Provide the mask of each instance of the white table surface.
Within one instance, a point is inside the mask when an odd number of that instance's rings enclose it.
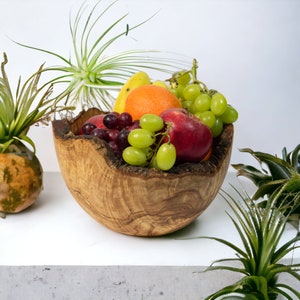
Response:
[[[100,266],[115,265],[178,266],[206,266],[216,259],[235,256],[232,250],[214,241],[203,239],[185,239],[200,236],[215,236],[224,238],[236,243],[240,244],[238,236],[225,211],[229,209],[223,198],[219,195],[202,215],[189,226],[175,233],[162,237],[149,238],[128,236],[114,232],[95,221],[78,205],[69,192],[60,173],[44,173],[44,189],[36,203],[31,207],[21,213],[8,215],[4,218],[0,218],[0,265],[96,265]],[[254,191],[254,187],[249,181],[241,178],[237,179],[234,172],[229,172],[223,185],[224,190],[231,191],[230,183],[239,188],[245,188],[249,194]],[[292,226],[288,225],[282,242],[295,235],[296,231]],[[292,254],[294,259],[300,259],[300,250]]]

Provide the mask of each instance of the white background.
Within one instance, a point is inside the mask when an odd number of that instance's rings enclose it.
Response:
[[[104,29],[124,13],[130,12],[125,22],[133,25],[144,20],[158,12],[153,19],[111,48],[112,53],[130,49],[151,49],[176,52],[198,60],[199,64],[198,77],[211,88],[217,89],[225,95],[230,103],[238,109],[240,116],[236,126],[232,163],[254,163],[250,156],[238,152],[239,148],[249,147],[255,150],[280,154],[284,145],[291,151],[299,142],[300,74],[300,0],[183,0],[120,0],[105,20]],[[8,54],[9,62],[7,70],[11,81],[15,84],[20,74],[24,78],[35,71],[44,61],[48,65],[58,64],[58,61],[44,54],[26,49],[14,44],[11,40],[51,50],[68,57],[72,50],[68,25],[70,11],[76,13],[83,1],[79,0],[0,0],[1,7],[0,30],[0,51]],[[52,139],[51,127],[39,127],[31,129],[31,137],[35,140],[39,157],[46,171],[59,171]],[[103,8],[110,2],[103,0]]]

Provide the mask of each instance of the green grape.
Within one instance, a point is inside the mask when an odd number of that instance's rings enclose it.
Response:
[[[197,84],[190,84],[186,86],[183,91],[183,96],[184,100],[188,100],[195,101],[193,100],[197,98],[196,97],[201,93],[201,87]]]
[[[159,148],[156,154],[156,156],[155,158],[157,167],[161,170],[166,171],[172,168],[174,165],[176,161],[176,149],[174,145],[170,143],[163,143]]]
[[[142,149],[130,146],[126,148],[125,148],[122,153],[122,157],[126,163],[136,166],[142,166],[146,164],[147,160],[146,154],[144,150]]]
[[[178,98],[179,98],[178,95],[177,91],[175,87],[170,87],[168,90],[172,93]]]
[[[217,116],[218,116],[222,115],[225,111],[227,107],[227,101],[226,99],[221,93],[217,92],[212,96],[211,103],[211,107],[210,107],[212,112]]]
[[[223,123],[228,124],[234,123],[238,118],[238,113],[236,109],[230,105],[227,105],[227,107],[224,113],[220,116],[223,122]]]
[[[158,170],[159,170],[159,167],[157,165],[156,156],[153,156],[151,159],[149,166],[150,168],[154,168]]]
[[[191,108],[191,112],[194,113],[198,112],[202,112],[210,110],[211,99],[210,95],[209,95],[205,93],[202,93],[194,100],[193,104]]]
[[[207,126],[210,128],[212,128],[214,126],[216,119],[215,115],[210,111],[204,111],[206,112],[195,113],[195,116],[202,122]]]
[[[153,149],[150,147],[146,147],[148,148],[138,148],[142,150],[143,150],[146,156],[147,161],[148,160],[152,158],[153,154]]]
[[[191,78],[190,73],[188,71],[184,70],[178,73],[177,81],[178,85],[180,85],[184,86],[188,84],[190,82]]]
[[[191,111],[193,103],[193,101],[189,100],[190,101],[187,100],[182,102],[181,103],[183,108],[188,109],[186,110]]]
[[[184,85],[179,85],[173,89],[175,90],[175,95],[176,95],[178,99],[182,99],[184,98],[183,95],[183,91],[185,87]]]
[[[128,141],[131,146],[138,148],[146,148],[150,146],[155,142],[155,138],[153,134],[153,133],[148,130],[142,128],[138,128],[131,131],[128,136]]]
[[[221,118],[222,117],[216,117],[215,123],[211,129],[212,134],[214,138],[220,135],[223,130],[223,122]]]
[[[141,128],[149,131],[153,133],[158,131],[162,129],[164,127],[164,123],[163,119],[159,116],[154,114],[144,114],[140,119],[140,124]]]

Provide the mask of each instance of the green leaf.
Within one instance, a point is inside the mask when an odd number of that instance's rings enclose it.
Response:
[[[273,179],[274,180],[286,178],[286,179],[290,178],[292,174],[291,171],[291,165],[285,161],[273,155],[267,153],[256,151],[254,151],[248,148],[245,148],[240,150],[242,152],[246,152],[250,153],[253,157],[257,159],[260,164],[265,163],[268,167]]]
[[[242,293],[238,293],[238,291],[236,291],[237,287],[237,285],[235,284],[233,285],[229,285],[223,288],[215,293],[210,295],[211,296],[206,297],[205,300],[214,300],[220,298],[220,297],[225,295],[227,296],[233,293],[237,293],[239,295],[245,295]]]
[[[272,180],[272,176],[265,173],[261,173],[263,172],[254,167],[249,165],[239,164],[232,164],[232,167],[236,169],[238,172],[237,171],[237,176],[243,176],[251,180],[255,185],[260,186]]]
[[[214,237],[204,236],[202,237],[195,237],[198,238],[204,238],[214,240],[227,246],[231,248],[242,256],[246,256],[246,253],[241,249],[237,246],[230,242],[220,238]]]
[[[274,288],[274,292],[275,292],[279,295],[281,295],[285,297],[289,300],[294,300],[295,298],[291,296],[283,290],[282,289],[282,288],[291,292],[299,299],[300,299],[300,293],[295,289],[290,286],[285,284],[280,283]]]
[[[276,262],[283,258],[289,253],[300,247],[300,245],[296,246],[295,244],[300,241],[300,234],[298,231],[298,234],[292,239],[285,243],[279,248],[274,253],[272,258],[273,262]]]
[[[267,183],[265,183],[259,187],[253,196],[253,199],[256,200],[265,196],[266,195],[270,195],[279,188],[287,182],[287,180],[286,179],[283,179],[279,180],[271,181]]]
[[[293,151],[288,154],[289,161],[288,162],[293,166],[296,171],[296,172],[300,174],[300,143]]]
[[[33,149],[34,154],[36,151],[35,145],[32,139],[25,135],[21,135],[20,137],[15,137],[15,139],[20,141],[21,142],[26,141],[24,142],[28,143]]]

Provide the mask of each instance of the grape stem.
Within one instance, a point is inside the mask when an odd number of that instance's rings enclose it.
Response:
[[[193,82],[197,83],[195,82],[199,81],[197,79],[197,74],[198,62],[194,57],[193,62],[191,72]]]
[[[192,68],[190,72],[191,72],[192,78],[193,83],[198,84],[202,87],[201,88],[205,93],[210,94],[210,92],[206,85],[205,86],[204,82],[198,80],[197,77],[198,62],[194,57],[193,62]]]
[[[160,136],[159,142],[155,144],[155,149],[153,150],[151,158],[148,164],[148,165],[152,165],[151,164],[155,158],[156,154],[164,139],[166,136],[168,139],[169,140],[165,143],[170,143],[170,139],[169,132],[170,129],[173,124],[172,122],[166,122],[166,128],[164,132],[162,134],[161,132],[154,135],[156,136]]]
[[[201,89],[206,93],[210,95],[211,93],[211,92],[205,84],[201,81],[197,79],[197,72],[198,66],[198,62],[194,57],[191,70],[187,71],[186,72],[186,73],[190,73],[192,78],[192,83],[200,85]],[[181,72],[176,72],[174,73],[173,73],[172,77],[166,80],[166,81],[170,82],[170,84],[171,88],[175,88],[178,86],[178,82],[177,79],[180,73],[182,76]]]

